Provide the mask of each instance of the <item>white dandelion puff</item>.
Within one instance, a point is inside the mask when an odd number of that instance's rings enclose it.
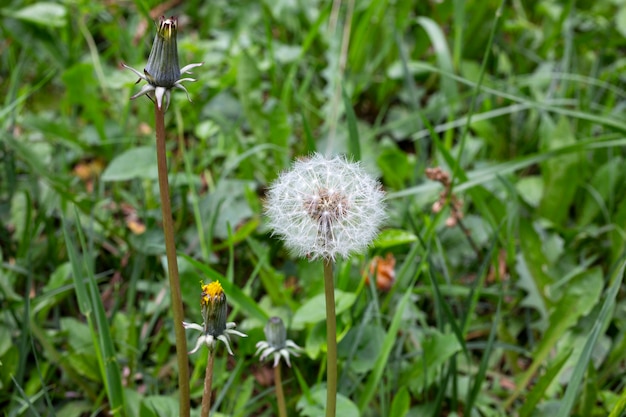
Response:
[[[376,236],[381,225],[386,218],[383,200],[384,194],[380,184],[364,170],[359,163],[348,162],[345,158],[339,156],[329,159],[318,153],[309,158],[298,160],[291,169],[282,173],[269,189],[266,205],[266,214],[274,234],[282,238],[289,249],[299,256],[334,260],[337,256],[344,257],[364,251]]]

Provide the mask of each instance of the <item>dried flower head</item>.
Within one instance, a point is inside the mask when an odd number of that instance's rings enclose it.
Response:
[[[204,344],[211,350],[215,348],[217,340],[221,340],[225,344],[230,355],[234,355],[230,346],[229,334],[234,334],[244,338],[248,336],[235,330],[236,324],[233,322],[226,323],[227,311],[226,296],[221,285],[217,280],[209,284],[202,285],[201,302],[201,308],[202,316],[204,321],[202,325],[191,323],[183,322],[183,326],[187,329],[201,330],[202,334],[198,339],[194,349],[188,353],[195,353]]]
[[[350,254],[363,251],[375,237],[385,217],[383,200],[384,194],[379,183],[365,172],[359,163],[348,162],[343,156],[330,159],[316,153],[312,157],[296,161],[292,169],[282,173],[270,188],[266,204],[266,211],[270,227],[284,240],[287,247],[300,256],[307,256],[311,258],[335,259],[336,256],[346,257]]]
[[[271,317],[265,327],[264,332],[267,340],[256,343],[257,351],[254,355],[259,355],[261,352],[260,360],[263,361],[268,356],[273,354],[274,362],[273,366],[276,367],[279,362],[281,357],[285,359],[286,363],[290,368],[290,355],[299,356],[299,351],[303,350],[291,340],[286,340],[286,330],[283,321],[278,317]]]
[[[131,100],[146,94],[151,100],[155,100],[160,110],[165,96],[166,110],[169,106],[170,98],[170,92],[172,88],[177,88],[181,89],[187,93],[187,98],[191,101],[187,90],[181,83],[187,81],[193,82],[196,79],[188,78],[180,78],[182,74],[189,73],[191,69],[202,65],[202,63],[190,64],[180,69],[178,62],[177,37],[177,18],[173,16],[167,19],[163,15],[160,19],[159,25],[147,63],[144,69],[143,74],[135,69],[124,64],[122,65],[136,74],[140,77],[137,83],[143,80],[148,82],[139,92],[131,97]]]

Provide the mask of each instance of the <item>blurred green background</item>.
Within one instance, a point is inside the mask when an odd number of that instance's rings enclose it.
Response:
[[[159,15],[178,15],[180,65],[204,61],[193,73],[198,82],[186,84],[193,102],[175,91],[166,118],[171,189],[186,318],[200,322],[200,281],[222,280],[231,308],[230,318],[250,337],[233,341],[234,357],[219,349],[214,380],[216,416],[276,416],[271,367],[253,356],[267,318],[276,314],[286,321],[289,336],[306,350],[283,375],[290,415],[319,416],[324,404],[325,348],[321,264],[292,257],[264,225],[263,200],[267,186],[294,158],[312,153],[345,154],[379,177],[387,193],[388,221],[369,253],[337,264],[340,416],[620,416],[625,406],[626,298],[621,290],[626,236],[624,84],[626,5],[623,1],[362,0],[170,1],[49,1],[5,0],[0,7],[0,405],[3,416],[99,416],[121,403],[121,416],[175,416],[178,410],[176,364],[158,197],[153,106],[145,96],[131,102],[137,76],[121,68],[121,61],[140,70],[146,63]],[[206,354],[190,355],[192,407],[199,408]],[[452,189],[426,177],[426,169],[438,167],[450,177]]]

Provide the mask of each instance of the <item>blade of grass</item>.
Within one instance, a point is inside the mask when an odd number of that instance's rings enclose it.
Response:
[[[594,347],[601,333],[607,327],[609,318],[614,309],[616,297],[623,280],[624,272],[626,265],[626,261],[623,256],[619,269],[615,272],[611,278],[612,283],[607,292],[606,298],[602,306],[600,313],[596,319],[587,339],[581,355],[571,376],[562,401],[557,412],[556,417],[568,417],[579,394],[578,392],[583,377],[591,358]]]
[[[72,274],[80,311],[87,318],[100,370],[104,383],[112,415],[124,415],[124,398],[121,380],[120,368],[117,362],[107,319],[92,269],[84,259],[81,261],[70,235],[66,218],[62,216],[62,226],[68,254],[72,268]],[[84,253],[88,254],[77,211],[75,216],[80,243]],[[86,274],[86,280],[82,279]]]
[[[361,161],[361,152],[359,139],[359,135],[357,125],[357,121],[355,113],[350,99],[344,85],[342,83],[341,87],[345,110],[349,136],[348,149],[349,153],[351,154],[354,161]]]
[[[560,358],[555,358],[542,376],[538,380],[529,393],[525,398],[524,403],[519,411],[519,417],[530,417],[536,406],[542,398],[549,386],[565,364],[572,353],[573,349],[568,350],[563,352]]]
[[[495,345],[495,339],[497,332],[497,327],[500,322],[500,318],[502,301],[502,293],[498,300],[495,317],[493,319],[492,324],[485,349],[483,352],[478,371],[472,382],[472,387],[468,394],[468,395],[465,405],[465,415],[472,415],[472,409],[477,397],[480,393],[482,385],[485,380],[491,354]],[[468,310],[468,317],[469,314],[471,310]]]
[[[401,323],[403,314],[411,295],[411,291],[407,291],[402,297],[395,312],[388,330],[383,342],[380,355],[378,357],[364,388],[363,392],[360,397],[357,406],[362,414],[373,397],[377,387],[379,386],[384,370],[387,365],[387,361],[393,347],[397,339],[397,333]]]

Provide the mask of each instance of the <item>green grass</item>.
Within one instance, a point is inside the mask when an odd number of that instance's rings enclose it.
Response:
[[[621,291],[626,252],[625,91],[623,84],[626,7],[608,0],[594,2],[446,1],[228,2],[186,2],[160,14],[180,16],[179,51],[181,65],[203,61],[188,86],[192,102],[176,91],[165,119],[173,214],[186,321],[200,322],[200,281],[220,280],[229,299],[229,317],[249,338],[233,338],[234,358],[220,348],[215,359],[213,416],[277,416],[270,366],[253,356],[267,318],[277,314],[286,322],[289,337],[306,350],[282,374],[289,415],[320,416],[326,400],[326,339],[323,312],[322,263],[293,258],[268,228],[262,211],[267,187],[295,159],[313,152],[349,154],[380,179],[387,194],[388,219],[382,233],[367,253],[336,264],[339,398],[337,416],[619,416],[625,408],[626,299]],[[145,97],[130,103],[137,79],[119,63],[143,68],[156,30],[150,17],[158,2],[38,2],[14,0],[0,7],[0,290],[0,408],[3,416],[177,415],[178,377],[157,180],[152,104]],[[449,226],[451,200],[444,197],[442,210],[432,210],[444,187],[426,177],[425,169],[439,167],[453,178],[452,193],[462,202],[460,222]],[[374,256],[394,258],[395,283],[384,291],[362,280]],[[206,354],[190,355],[192,415],[199,415]]]

